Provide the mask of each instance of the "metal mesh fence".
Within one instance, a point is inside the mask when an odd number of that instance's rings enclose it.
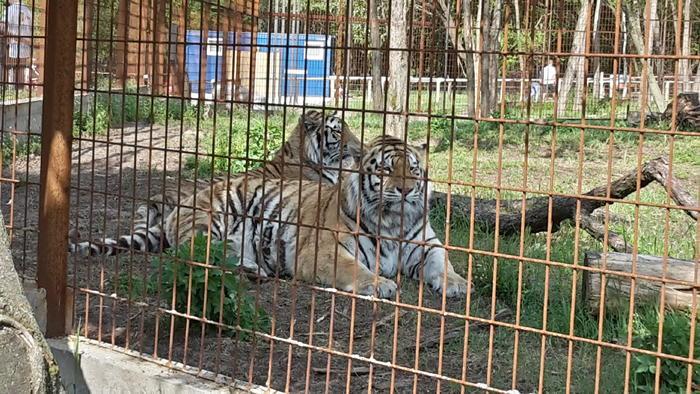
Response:
[[[2,210],[19,273],[31,281],[46,263],[36,250],[59,256],[69,246],[65,313],[71,332],[108,347],[225,384],[235,379],[282,391],[518,392],[696,392],[700,387],[696,346],[700,193],[700,7],[694,1],[435,1],[196,1],[180,0],[78,1],[73,103],[44,105],[45,6],[21,1],[4,5],[5,30],[2,66]],[[44,232],[40,246],[37,227],[51,219],[51,196],[38,179],[51,179],[52,164],[69,171],[69,234]],[[46,114],[72,110],[70,162],[40,165],[52,157]],[[13,33],[13,18],[25,21],[15,3],[30,10],[31,30]]]

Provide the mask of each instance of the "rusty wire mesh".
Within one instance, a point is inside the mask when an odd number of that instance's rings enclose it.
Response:
[[[469,292],[461,299],[446,299],[419,282],[398,278],[399,294],[385,301],[290,278],[247,279],[209,244],[178,254],[124,252],[119,257],[70,257],[71,324],[79,335],[149,360],[215,380],[237,379],[283,391],[448,391],[595,392],[700,390],[696,345],[698,237],[699,154],[700,103],[693,112],[682,112],[678,94],[700,92],[700,8],[690,0],[673,2],[521,1],[502,3],[483,1],[407,1],[406,47],[391,45],[392,1],[276,1],[103,0],[78,2],[70,225],[82,238],[99,242],[134,230],[138,209],[163,190],[191,179],[208,183],[264,165],[308,109],[338,110],[352,132],[364,142],[391,131],[387,118],[401,116],[407,131],[399,137],[413,144],[428,143],[428,178],[437,192],[429,218],[459,275],[470,280]],[[3,57],[2,206],[18,270],[27,279],[35,276],[40,121],[33,114],[41,109],[44,5],[31,1],[34,28],[29,38],[38,78],[23,82],[10,78],[11,57]],[[406,53],[405,104],[392,103],[389,71],[397,53]],[[551,59],[556,71],[555,88],[547,92],[542,70]],[[612,249],[627,252],[630,272],[612,266]],[[640,264],[648,255],[660,258],[654,274]],[[223,298],[228,277],[237,285],[233,302]],[[383,87],[379,103],[372,94],[377,82]],[[690,268],[678,275],[671,264]],[[569,68],[580,75],[566,81]],[[561,99],[564,84],[570,92]]]

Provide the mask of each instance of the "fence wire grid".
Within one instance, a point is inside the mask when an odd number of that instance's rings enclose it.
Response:
[[[542,1],[304,0],[58,0],[52,9],[41,0],[3,1],[0,56],[2,92],[0,200],[18,274],[49,289],[49,335],[74,334],[117,351],[224,384],[243,382],[288,392],[700,392],[697,321],[700,256],[700,4],[691,0]],[[67,60],[58,53],[74,44],[76,56]],[[343,139],[331,132],[342,125]],[[54,145],[61,134],[66,149]]]

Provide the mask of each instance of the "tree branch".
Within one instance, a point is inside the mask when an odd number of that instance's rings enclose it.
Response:
[[[669,175],[669,164],[666,158],[661,157],[645,163],[640,170],[634,169],[607,185],[597,187],[584,194],[583,198],[554,196],[535,197],[526,199],[525,206],[525,226],[532,234],[547,231],[549,222],[552,221],[552,231],[557,231],[562,222],[575,219],[577,201],[580,201],[580,210],[582,218],[582,226],[597,239],[602,240],[602,228],[587,218],[597,209],[611,203],[600,199],[585,199],[585,196],[605,198],[610,190],[611,199],[623,199],[637,191],[637,177],[639,172],[640,189],[655,181],[665,187],[671,199],[686,211],[691,218],[698,220],[698,203],[682,186],[679,180]],[[499,201],[499,233],[503,235],[519,234],[522,222],[522,199]],[[496,227],[496,201],[492,199],[478,199],[474,200],[475,224],[488,231],[494,231]],[[451,213],[468,221],[472,210],[472,201],[470,196],[464,195],[450,195]],[[434,205],[446,206],[448,195],[441,192],[434,192],[431,200]],[[625,250],[624,241],[619,241],[608,232],[616,250]],[[549,212],[550,198],[551,200],[551,217]]]

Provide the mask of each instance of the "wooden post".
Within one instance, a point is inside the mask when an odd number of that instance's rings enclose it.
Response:
[[[229,99],[228,94],[229,79],[228,78],[228,56],[230,43],[229,38],[231,10],[225,8],[224,13],[222,31],[223,29],[222,47],[221,74],[221,89],[220,96],[216,99],[223,101]]]
[[[119,0],[116,40],[119,40],[115,43],[116,48],[114,52],[112,60],[114,64],[118,82],[118,86],[124,87],[126,85],[127,69],[128,49],[126,41],[128,40],[129,11],[129,7],[131,0]]]
[[[257,30],[259,11],[259,0],[250,0],[250,22],[246,23],[251,31],[250,54],[250,65],[248,79],[249,84],[248,89],[247,98],[251,103],[255,97],[256,63],[257,53],[258,50],[257,45]]]
[[[74,99],[73,95],[76,61],[77,11],[77,0],[53,0],[48,2],[47,17],[45,82],[42,116],[42,136],[39,208],[38,261],[37,271],[38,285],[46,290],[47,314],[47,336],[51,337],[62,336],[66,334],[67,303],[71,302],[67,296],[67,260],[69,220],[71,163],[71,153]]]
[[[166,11],[166,5],[165,0],[154,0],[154,8],[153,12],[154,18],[154,62],[152,84],[152,91],[154,94],[161,95],[165,94],[164,86],[167,86],[168,80],[166,73],[166,55],[168,44],[163,44],[168,36],[167,18]]]
[[[207,65],[207,45],[209,29],[209,20],[210,10],[207,3],[202,3],[202,17],[200,31],[200,68],[198,82],[198,99],[202,104],[206,94],[206,87],[207,79],[206,75]]]
[[[175,93],[180,97],[185,98],[185,92],[189,91],[189,87],[184,86],[186,82],[185,75],[186,70],[185,59],[186,31],[185,30],[186,25],[185,20],[186,11],[183,4],[181,7],[177,8],[177,18],[178,22],[176,38],[177,43],[176,46],[176,61],[174,65],[175,69]]]
[[[91,73],[95,72],[95,41],[92,41],[96,38],[94,35],[93,21],[94,17],[94,8],[95,4],[90,0],[85,0],[85,9],[84,22],[85,30],[83,34],[86,41],[83,54],[83,65],[82,80],[84,88],[91,88],[90,83],[94,80]]]

